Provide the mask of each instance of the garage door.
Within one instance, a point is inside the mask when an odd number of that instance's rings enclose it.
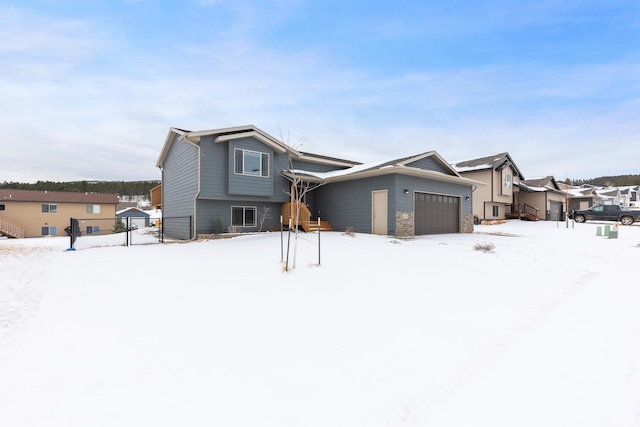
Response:
[[[460,203],[460,197],[447,196],[425,193],[415,193],[415,204],[414,208],[415,226],[415,235],[454,233],[459,233]]]
[[[562,203],[555,201],[551,201],[550,204],[550,217],[549,219],[553,221],[557,221],[561,220],[562,204]]]

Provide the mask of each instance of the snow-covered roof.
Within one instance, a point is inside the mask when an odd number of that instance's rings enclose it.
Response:
[[[366,163],[353,166],[349,168],[325,172],[319,172],[297,169],[287,170],[282,173],[290,177],[297,176],[306,180],[321,182],[333,182],[364,178],[364,177],[396,173],[423,177],[440,181],[454,182],[469,185],[486,185],[485,183],[462,177],[434,151],[431,151],[417,155],[405,157],[388,161]],[[408,166],[410,164],[426,157],[434,157],[436,161],[442,165],[445,170],[450,170],[450,174],[433,170],[429,170]]]
[[[450,163],[458,173],[461,173],[489,169],[502,170],[504,167],[511,166],[515,173],[519,176],[522,181],[524,177],[513,161],[509,153],[505,152],[503,153],[477,158],[457,161]]]

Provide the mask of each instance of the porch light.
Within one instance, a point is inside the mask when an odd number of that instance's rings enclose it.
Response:
[[[404,189],[404,193],[407,194],[409,194],[409,190],[408,189]]]

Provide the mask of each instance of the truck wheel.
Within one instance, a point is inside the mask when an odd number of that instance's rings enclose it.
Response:
[[[584,223],[585,221],[585,216],[580,214],[578,214],[574,216],[574,221],[578,223]]]
[[[620,221],[623,225],[632,225],[634,222],[634,218],[630,216],[625,216],[621,218]]]

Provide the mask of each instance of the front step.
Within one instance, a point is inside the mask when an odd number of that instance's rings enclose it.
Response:
[[[317,221],[305,221],[300,223],[300,225],[305,232],[328,231],[334,231],[332,227],[328,221],[321,221],[319,226]]]

